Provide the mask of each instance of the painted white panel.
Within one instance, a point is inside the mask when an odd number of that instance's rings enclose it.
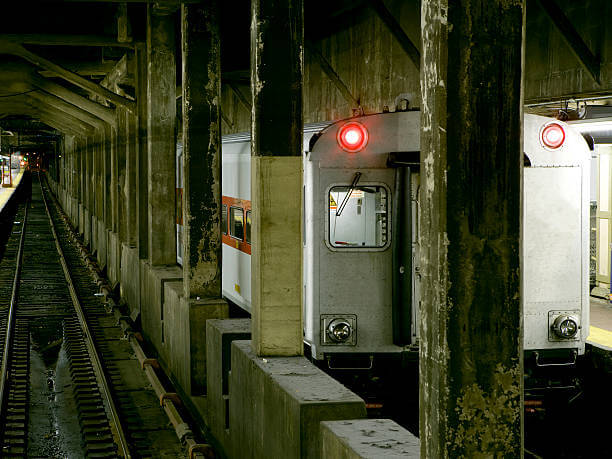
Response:
[[[608,227],[609,229],[609,219],[598,219],[599,248],[599,263],[598,274],[604,276],[609,276],[610,257],[609,238]]]
[[[582,170],[578,167],[537,168],[524,169],[525,192],[524,245],[525,289],[526,313],[529,313],[530,303],[537,302],[557,302],[561,304],[570,303],[580,309],[583,277],[582,266],[582,228],[581,224],[582,212]]]
[[[599,210],[602,212],[609,212],[610,178],[610,162],[609,164],[610,156],[607,154],[600,154],[599,175]]]

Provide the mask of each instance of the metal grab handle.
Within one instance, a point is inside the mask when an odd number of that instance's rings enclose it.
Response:
[[[369,356],[370,364],[371,365],[364,367],[335,367],[331,365],[331,357],[328,356],[327,359],[328,368],[332,370],[369,370],[373,368],[373,358],[375,358],[371,355]]]
[[[565,363],[540,363],[539,358],[539,352],[535,351],[537,352],[534,352],[536,364],[539,367],[561,366],[575,365],[577,360],[577,352],[575,351],[572,352],[573,361],[572,361]]]

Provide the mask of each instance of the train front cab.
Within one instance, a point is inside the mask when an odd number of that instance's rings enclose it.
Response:
[[[590,154],[588,145],[580,133],[565,123],[534,115],[525,115],[524,149],[525,153],[523,222],[524,226],[523,244],[524,336],[526,400],[551,396],[572,397],[579,392],[577,368],[585,351],[585,341],[589,334],[589,262]]]
[[[305,341],[314,361],[330,369],[372,369],[376,361],[415,357],[418,343],[418,285],[415,274],[418,269],[417,207],[420,111],[403,111],[352,118],[332,124],[311,139],[309,148],[304,157],[304,224],[303,233],[304,255],[304,315]]]

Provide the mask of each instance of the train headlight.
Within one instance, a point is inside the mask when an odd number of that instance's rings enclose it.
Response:
[[[577,321],[574,317],[567,315],[559,315],[555,320],[553,324],[553,331],[559,338],[566,339],[571,339],[575,337],[578,331],[578,325]]]
[[[335,319],[329,323],[327,330],[328,335],[334,342],[341,343],[347,342],[351,336],[353,331],[351,326],[349,322],[343,319]]]
[[[354,153],[360,151],[367,145],[369,137],[368,130],[360,122],[352,121],[354,122],[349,122],[340,127],[337,134],[337,141],[341,148],[350,153]]]
[[[546,148],[552,149],[556,149],[562,146],[565,140],[565,134],[564,130],[560,124],[554,123],[550,123],[543,128],[541,132],[541,141]]]

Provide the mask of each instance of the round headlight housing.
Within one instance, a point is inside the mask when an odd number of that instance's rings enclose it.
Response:
[[[330,339],[337,343],[345,343],[350,339],[353,332],[350,323],[344,319],[335,319],[329,323],[327,330],[328,335]]]
[[[575,317],[568,315],[559,315],[555,320],[553,324],[553,331],[558,338],[565,339],[570,339],[574,338],[577,334],[579,328],[578,323]]]

